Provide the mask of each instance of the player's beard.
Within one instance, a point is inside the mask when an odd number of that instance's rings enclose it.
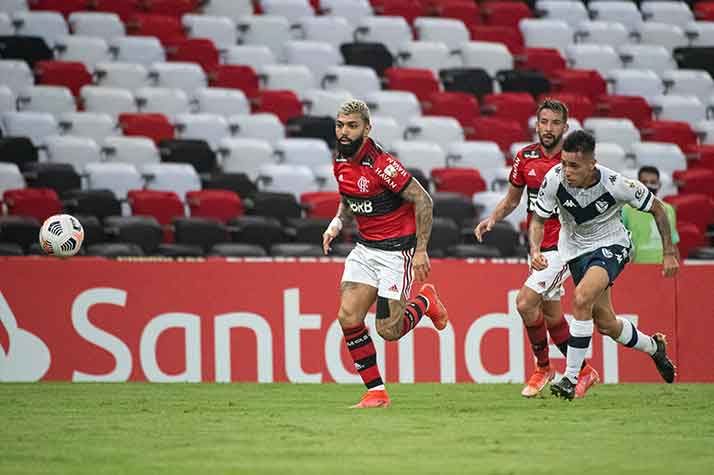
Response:
[[[554,136],[553,134],[553,139],[551,144],[552,145],[548,146],[545,144],[543,136],[539,134],[539,141],[542,147],[548,152],[552,150],[562,141],[564,133],[558,136]]]
[[[358,139],[352,140],[346,143],[340,142],[342,141],[337,141],[336,147],[340,155],[344,157],[353,157],[357,152],[360,148],[365,138],[361,135]]]

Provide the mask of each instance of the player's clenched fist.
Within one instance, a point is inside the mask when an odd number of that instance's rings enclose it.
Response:
[[[330,223],[327,228],[323,234],[323,251],[326,256],[331,249],[330,245],[332,241],[338,236],[342,228],[342,222],[339,217],[335,217]]]

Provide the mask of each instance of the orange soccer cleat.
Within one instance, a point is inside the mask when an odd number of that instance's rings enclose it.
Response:
[[[385,408],[390,406],[390,399],[386,391],[387,390],[374,390],[372,391],[367,391],[362,397],[359,403],[350,407],[352,408]]]
[[[431,284],[426,283],[422,286],[419,293],[423,296],[426,297],[429,302],[429,308],[426,313],[426,314],[432,321],[437,330],[443,330],[446,326],[448,322],[448,313],[445,307],[439,298],[435,287]]]
[[[537,367],[535,371],[531,376],[520,394],[525,397],[536,397],[542,390],[555,376],[555,371],[549,365],[544,367]]]
[[[595,384],[600,383],[600,377],[597,371],[590,365],[586,364],[581,370],[579,374],[578,379],[575,390],[575,398],[580,398],[584,397],[589,388]]]

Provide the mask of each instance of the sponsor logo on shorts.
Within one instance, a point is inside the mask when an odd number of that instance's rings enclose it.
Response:
[[[399,290],[396,284],[393,284],[389,289],[390,292],[398,292]]]

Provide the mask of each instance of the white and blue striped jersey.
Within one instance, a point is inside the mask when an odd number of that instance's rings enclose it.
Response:
[[[641,211],[649,211],[655,198],[653,194],[640,182],[628,179],[613,170],[596,164],[596,169],[600,179],[593,185],[587,188],[575,188],[567,184],[561,165],[555,166],[546,174],[539,192],[534,210],[542,218],[547,218],[558,212],[561,225],[558,243],[558,250],[564,263],[581,255],[605,246],[618,245],[631,248],[629,233],[621,221],[621,209],[626,203]]]

